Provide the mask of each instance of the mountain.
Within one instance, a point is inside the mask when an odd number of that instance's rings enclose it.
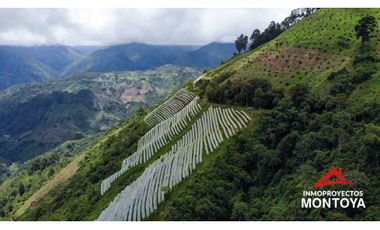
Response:
[[[236,49],[234,43],[220,43],[214,42],[203,46],[199,48],[188,53],[186,57],[183,65],[188,66],[198,67],[205,68],[214,68],[221,64],[222,62],[226,61],[231,58]]]
[[[81,162],[73,161],[78,167],[74,174],[62,180],[57,176],[50,181],[61,181],[50,187],[46,195],[17,215],[8,202],[2,202],[5,217],[23,220],[242,220],[380,220],[380,166],[379,162],[380,136],[380,113],[379,24],[373,37],[362,46],[355,33],[354,27],[363,16],[372,15],[380,22],[380,9],[331,9],[320,10],[296,24],[276,38],[246,53],[239,55],[210,71],[194,83],[190,83],[157,106],[139,110],[131,117],[100,136],[96,144],[77,154]],[[301,199],[305,191],[362,191],[366,208],[301,208]],[[333,168],[343,168],[343,174],[352,184],[316,189],[312,186]],[[17,199],[21,194],[16,192],[13,199]],[[63,171],[73,166],[68,164]]]
[[[72,62],[81,56],[81,54],[72,48],[65,46],[60,46],[37,46],[29,47],[7,46],[0,46],[0,90],[8,87],[12,85],[33,82],[39,82],[57,78],[66,65]]]
[[[152,70],[132,72],[113,72],[101,74],[80,74],[73,77],[31,85],[14,86],[0,92],[0,159],[4,162],[25,161],[62,143],[67,140],[79,139],[97,132],[106,130],[132,114],[139,105],[149,106],[163,98],[170,92],[179,88],[186,81],[201,75],[198,71],[189,67],[181,67],[166,65]]]
[[[68,66],[63,73],[63,75],[70,75],[82,72],[105,72],[114,71],[137,70],[145,70],[153,67],[157,67],[166,64],[170,64],[194,67],[197,68],[212,68],[217,66],[223,61],[228,60],[232,55],[235,48],[232,43],[212,43],[200,47],[192,46],[177,46],[151,45],[140,43],[130,43],[127,44],[111,46],[106,48],[100,49],[77,61]]]
[[[34,82],[39,82],[56,79],[62,76],[70,76],[78,73],[93,72],[103,72],[145,70],[168,64],[187,66],[197,68],[212,68],[231,57],[235,49],[233,43],[211,43],[202,47],[194,46],[165,46],[151,45],[140,43],[128,43],[130,44],[116,45],[107,47],[91,46],[71,46],[73,47],[59,45],[23,47],[13,46],[0,46],[0,90],[13,85]]]
[[[71,48],[75,50],[78,53],[82,55],[85,55],[95,51],[104,47],[100,46],[72,46]]]

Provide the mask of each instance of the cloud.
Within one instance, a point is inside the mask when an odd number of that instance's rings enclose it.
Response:
[[[145,9],[0,9],[0,44],[7,45],[44,45],[53,44],[76,45],[107,45],[134,42],[141,42],[153,44],[203,44],[214,41],[225,42],[232,42],[241,33],[250,34],[255,28],[264,29],[272,20],[280,21],[290,14],[291,9]]]

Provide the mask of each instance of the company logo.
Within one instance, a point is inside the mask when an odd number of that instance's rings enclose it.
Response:
[[[353,183],[349,181],[343,176],[342,172],[342,168],[331,168],[329,172],[324,175],[318,182],[314,184],[314,187],[317,188],[326,186],[330,185],[341,184],[351,184]],[[339,180],[335,181],[333,181],[329,180],[333,177],[335,177]]]
[[[364,196],[364,191],[348,190],[325,190],[319,189],[317,190],[303,191],[303,196],[301,199],[301,208],[366,208],[366,206],[363,198]],[[337,168],[333,167],[316,183],[312,185],[315,188],[322,188],[326,186],[339,184],[342,185],[349,185],[353,183],[343,176],[343,172],[342,168]]]

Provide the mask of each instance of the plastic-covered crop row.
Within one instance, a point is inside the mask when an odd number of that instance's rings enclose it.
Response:
[[[144,120],[147,124],[152,125],[156,124],[167,119],[181,110],[196,97],[196,96],[189,92],[184,89],[181,89],[175,94],[167,100],[162,104],[156,108],[145,117]]]
[[[107,178],[102,181],[101,186],[101,193],[102,195],[110,188],[113,181],[114,181],[129,169],[129,168],[145,162],[149,160],[157,151],[171,141],[174,136],[175,136],[187,126],[188,122],[192,120],[201,110],[201,106],[197,103],[198,97],[194,97],[193,100],[180,111],[155,126],[142,137],[139,139],[137,151],[124,160],[123,160],[122,164],[121,169]]]
[[[175,186],[185,178],[189,176],[199,163],[202,162],[202,155],[207,154],[213,151],[225,140],[235,134],[240,129],[246,126],[250,118],[245,112],[241,112],[233,109],[224,109],[211,107],[193,124],[191,129],[173,146],[169,152],[163,155],[148,167],[145,170],[140,177],[130,184],[114,198],[107,208],[103,210],[97,220],[141,220],[147,217],[155,211],[160,203],[164,201],[165,197],[165,193]]]

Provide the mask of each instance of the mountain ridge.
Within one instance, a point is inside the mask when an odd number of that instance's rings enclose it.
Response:
[[[4,89],[13,85],[26,83],[41,82],[66,77],[80,73],[89,72],[103,72],[122,71],[145,70],[167,64],[187,66],[197,68],[207,68],[217,66],[222,60],[226,60],[231,57],[235,46],[231,43],[212,43],[203,46],[183,45],[151,45],[143,43],[126,43],[128,44],[113,45],[105,47],[99,46],[76,46],[54,45],[26,46],[14,46],[0,45],[0,90]],[[198,51],[208,55],[200,55],[195,51],[200,48],[204,48]],[[215,52],[217,44],[222,51]]]
[[[169,64],[194,67],[195,68],[201,68],[214,67],[231,57],[234,51],[234,44],[230,43],[217,43],[215,42],[201,46],[185,45],[153,45],[135,42],[135,43],[122,44],[103,48],[92,53],[78,61],[70,64],[62,74],[63,76],[72,74],[78,72],[104,72],[111,71],[134,70],[145,70],[149,68],[156,67],[165,64]],[[199,56],[203,57],[200,60]]]

